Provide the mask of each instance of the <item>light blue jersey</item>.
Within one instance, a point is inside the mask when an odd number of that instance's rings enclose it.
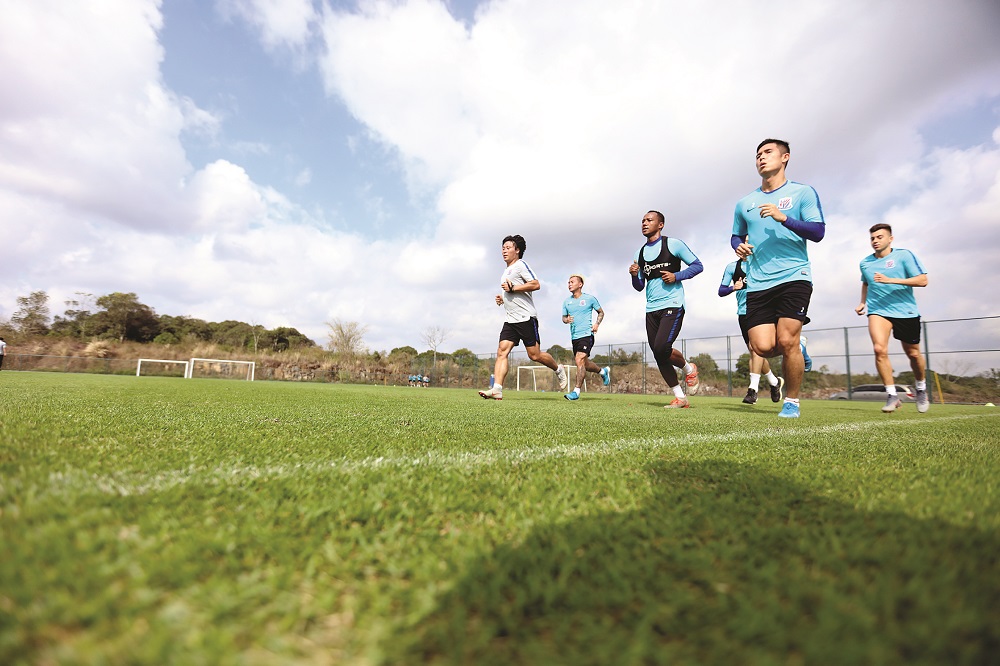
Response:
[[[812,281],[811,270],[807,252],[806,240],[770,217],[760,217],[759,207],[763,204],[772,203],[788,217],[804,221],[825,223],[817,192],[810,186],[787,180],[784,185],[773,191],[765,193],[759,188],[741,199],[736,206],[732,234],[740,237],[749,236],[748,241],[753,247],[753,254],[747,259],[748,291],[761,291],[792,281]]]
[[[681,280],[668,284],[657,276],[645,281],[646,311],[651,312],[669,308],[683,307],[685,303],[684,290]],[[687,265],[698,262],[698,258],[683,241],[672,237],[667,237],[667,247],[668,251]],[[648,243],[634,254],[633,263],[639,263],[639,252],[641,251],[645,260],[649,262],[655,261],[661,253],[661,243],[659,239],[652,243]]]
[[[599,302],[594,296],[582,292],[579,298],[568,297],[564,301],[562,311],[563,316],[572,316],[573,320],[570,326],[571,340],[575,340],[592,335],[593,319],[592,313],[602,308]]]
[[[733,292],[735,294],[737,303],[737,315],[746,315],[747,289],[745,285],[744,288]],[[734,261],[726,266],[722,280],[720,284],[724,286],[729,286],[733,283],[733,279],[738,261]],[[746,262],[744,262],[743,269],[746,270]]]
[[[926,270],[916,256],[908,250],[895,248],[884,257],[878,258],[873,254],[866,257],[860,262],[861,280],[867,287],[866,305],[868,313],[893,318],[913,318],[919,316],[913,287],[904,285],[879,283],[873,279],[876,272],[891,278],[904,279],[926,274]]]

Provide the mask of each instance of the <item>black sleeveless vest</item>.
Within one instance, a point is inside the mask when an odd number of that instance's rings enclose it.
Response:
[[[736,266],[733,273],[732,280],[734,283],[738,280],[746,278],[746,273],[742,267],[743,261],[741,258],[736,261]]]
[[[656,259],[651,262],[646,261],[644,257],[644,251],[645,245],[641,248],[638,254],[639,258],[637,262],[639,266],[641,276],[647,281],[653,278],[661,278],[664,271],[675,273],[681,269],[681,260],[669,251],[666,236],[661,236],[661,249],[659,254]]]

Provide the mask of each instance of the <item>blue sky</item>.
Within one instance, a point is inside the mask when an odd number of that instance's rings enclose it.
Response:
[[[880,220],[894,224],[897,246],[914,250],[928,268],[931,285],[917,295],[925,320],[999,314],[995,299],[981,297],[982,267],[992,266],[1000,233],[1000,9],[992,1],[772,2],[765,17],[753,3],[721,0],[710,7],[582,0],[496,0],[491,2],[275,0],[102,0],[85,3],[0,1],[0,201],[6,256],[0,267],[0,319],[14,313],[17,297],[41,288],[51,295],[54,314],[76,293],[134,292],[159,313],[297,327],[322,345],[333,318],[363,323],[371,349],[421,344],[420,333],[433,325],[449,331],[443,350],[493,351],[502,317],[492,301],[501,271],[500,238],[518,232],[529,240],[525,258],[543,281],[538,296],[543,346],[570,342],[558,315],[569,273],[583,273],[608,314],[599,341],[625,343],[643,340],[642,297],[629,289],[627,264],[642,240],[638,222],[648,208],[667,214],[666,234],[685,239],[707,268],[688,284],[684,337],[737,334],[733,302],[715,294],[730,253],[728,242],[734,202],[759,184],[751,159],[758,140],[777,135],[793,145],[789,177],[816,187],[827,215],[828,237],[810,250],[815,267],[814,327],[857,326],[857,262],[868,252],[867,227]],[[972,332],[989,346],[1000,332],[986,324]]]

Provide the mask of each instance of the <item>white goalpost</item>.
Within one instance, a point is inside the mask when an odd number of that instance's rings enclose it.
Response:
[[[139,358],[137,364],[136,377],[141,376],[142,364],[147,363],[174,364],[180,364],[184,366],[184,371],[183,376],[187,378],[189,370],[189,362],[181,360],[146,359],[144,358]]]
[[[197,364],[225,364],[246,365],[246,381],[254,381],[255,371],[255,362],[251,361],[245,361],[221,359],[193,358],[188,362],[185,378],[193,378]],[[223,373],[229,375],[233,372],[229,370]]]
[[[521,370],[530,371],[531,376],[530,389],[527,388],[529,382],[525,381],[525,390],[538,391],[536,372],[539,370],[544,370],[550,373],[553,373],[552,369],[542,365],[534,366],[521,365],[517,366],[516,389],[518,391],[522,390]],[[573,382],[573,373],[577,369],[575,365],[564,365],[559,366],[565,369],[569,387],[576,386]],[[586,391],[586,378],[582,388]]]

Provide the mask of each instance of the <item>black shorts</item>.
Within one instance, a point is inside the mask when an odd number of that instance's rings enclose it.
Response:
[[[747,324],[747,315],[738,315],[738,319],[741,332],[743,338],[746,345],[749,347],[749,329],[746,324]]]
[[[646,313],[646,324],[647,338],[651,347],[656,347],[655,342],[659,340],[664,342],[668,346],[672,346],[680,332],[686,310],[682,307],[668,308]],[[659,333],[665,327],[664,334]],[[665,338],[660,336],[665,334]]]
[[[512,341],[516,347],[522,340],[525,347],[528,348],[540,344],[540,338],[537,317],[531,317],[528,321],[513,323],[505,322],[502,328],[499,339],[501,341]]]
[[[886,317],[882,317],[891,322],[893,335],[894,339],[907,344],[919,344],[921,339],[921,320],[919,316],[911,318],[902,318]]]
[[[795,319],[807,324],[810,320],[807,314],[813,288],[811,282],[798,280],[784,283],[762,291],[749,292],[747,296],[747,303],[746,326],[748,330],[760,325],[769,324],[776,324],[779,318]]]
[[[594,345],[595,339],[593,335],[592,335],[572,340],[572,347],[574,354],[578,353],[582,353],[589,356],[590,352]]]

